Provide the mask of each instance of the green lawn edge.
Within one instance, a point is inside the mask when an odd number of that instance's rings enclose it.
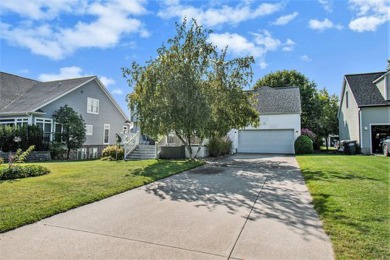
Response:
[[[0,181],[0,234],[28,224],[34,223],[57,214],[113,196],[183,172],[187,171],[205,164],[202,160],[153,160],[131,161],[96,161],[59,162],[35,163],[49,168],[53,173],[41,176],[20,179]]]
[[[342,155],[300,155],[296,157],[306,183],[313,199],[313,204],[323,223],[324,230],[331,239],[336,259],[388,259],[390,255],[390,188],[389,184],[390,176],[390,158],[379,156],[368,156],[358,155],[354,156]]]

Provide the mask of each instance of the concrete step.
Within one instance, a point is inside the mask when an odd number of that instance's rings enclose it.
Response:
[[[133,152],[126,157],[126,160],[137,160],[148,159],[152,159],[156,158],[155,153],[155,146],[153,145],[139,145]]]

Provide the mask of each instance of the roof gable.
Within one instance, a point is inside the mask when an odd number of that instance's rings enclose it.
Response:
[[[96,77],[92,76],[86,77],[73,79],[61,80],[46,82],[36,82],[32,87],[27,89],[23,94],[19,95],[16,99],[12,100],[9,104],[2,108],[1,112],[4,113],[10,112],[15,113],[34,112],[45,105],[52,102],[92,80]]]
[[[41,82],[29,79],[22,78],[18,76],[1,72],[1,79],[0,84],[1,94],[4,90],[8,95],[7,100],[3,106],[0,106],[0,114],[30,113],[36,111],[88,83],[94,80],[115,106],[124,118],[125,120],[129,119],[106,89],[99,79],[95,76],[91,76],[45,82]],[[0,99],[3,100],[3,94]],[[16,88],[12,86],[19,86]]]
[[[260,114],[281,113],[301,113],[301,103],[300,92],[298,87],[293,87],[273,88],[266,86],[264,86],[254,91],[255,98],[258,100],[256,107]]]
[[[378,105],[383,105],[387,104],[387,103],[374,82],[384,74],[387,72],[375,72],[377,73],[355,74],[345,75],[345,80],[348,84],[357,103],[359,107],[363,106]],[[344,96],[344,88],[342,94]]]

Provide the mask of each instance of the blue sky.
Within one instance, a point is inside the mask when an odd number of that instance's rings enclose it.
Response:
[[[146,60],[156,56],[156,50],[165,42],[175,34],[175,22],[180,22],[184,17],[197,19],[200,24],[214,31],[209,40],[219,47],[228,46],[230,58],[251,55],[255,58],[253,83],[269,72],[285,69],[295,69],[317,83],[319,89],[325,88],[331,93],[340,94],[343,76],[347,74],[382,71],[386,69],[390,51],[389,42],[390,0],[283,0],[279,1],[223,0],[186,1],[174,0],[105,0],[99,1],[77,0],[1,0],[0,38],[1,44],[0,70],[6,72],[43,81],[91,75],[97,75],[102,81],[124,110],[127,110],[124,96],[132,91],[122,76],[120,67],[129,67],[133,61],[143,64]]]

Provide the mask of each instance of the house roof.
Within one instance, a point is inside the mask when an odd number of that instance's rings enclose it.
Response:
[[[266,86],[264,86],[254,91],[255,96],[258,101],[256,105],[257,109],[260,114],[285,113],[301,113],[301,103],[299,87],[291,87],[273,88]]]
[[[390,104],[384,98],[375,84],[376,80],[384,75],[387,72],[374,72],[376,73],[354,74],[345,75],[345,79],[351,89],[353,95],[359,107],[364,106],[385,105]],[[343,91],[344,94],[344,88]]]
[[[1,97],[0,108],[0,114],[18,114],[36,112],[41,108],[91,81],[95,80],[126,119],[127,117],[96,76],[92,76],[68,79],[44,82],[33,80],[2,72],[0,72],[0,93]]]

